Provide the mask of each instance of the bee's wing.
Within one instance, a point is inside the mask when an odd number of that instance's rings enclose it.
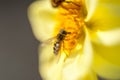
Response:
[[[41,47],[52,44],[56,39],[56,37],[51,37],[53,38],[50,38],[42,42],[41,43]]]

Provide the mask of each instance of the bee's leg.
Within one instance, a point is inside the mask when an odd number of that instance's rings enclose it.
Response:
[[[67,58],[69,56],[69,52],[65,49],[64,40],[63,43],[62,47],[63,51],[66,55]]]
[[[69,56],[66,50],[65,51],[64,42],[63,40],[61,43],[61,45],[58,55],[57,64],[60,60],[61,57],[62,61],[65,61],[68,56]],[[64,58],[63,59],[63,57],[64,57]]]
[[[57,57],[57,63],[59,63],[62,52],[62,47],[60,47]],[[61,45],[62,45],[62,44],[61,43]]]
[[[60,59],[61,59],[62,56],[62,61],[65,61],[67,57],[69,57],[70,54],[69,53],[71,53],[65,49],[64,41],[61,42],[61,46],[58,55],[57,55],[57,63],[59,63],[59,61],[61,61]],[[63,55],[64,55],[64,59],[63,59]],[[62,54],[64,54],[62,55]]]
[[[57,57],[56,61],[57,60],[56,62],[58,63],[60,59],[61,54],[58,54]]]

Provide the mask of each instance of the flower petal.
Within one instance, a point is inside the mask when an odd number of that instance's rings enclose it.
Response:
[[[102,77],[110,79],[120,79],[120,75],[119,77],[120,71],[120,53],[119,55],[120,51],[120,44],[114,45],[115,46],[111,45],[113,46],[107,46],[102,44],[98,44],[93,42],[94,56],[93,68],[97,74],[101,76]]]
[[[52,37],[52,32],[54,27],[55,21],[55,15],[56,9],[54,9],[51,5],[49,0],[42,0],[44,1],[39,0],[41,1],[36,1],[32,3],[28,9],[28,15],[32,28],[33,31],[37,39],[41,41],[42,39],[42,41]]]
[[[43,48],[40,47],[40,51],[38,52],[40,52],[39,59],[40,61],[39,70],[43,79],[46,80],[97,80],[97,78],[96,74],[91,71],[90,68],[91,70],[92,56],[92,49],[90,41],[88,35],[87,35],[85,40],[83,48],[85,49],[81,50],[77,48],[75,50],[73,54],[68,57],[67,57],[65,61],[64,60],[66,56],[65,54],[61,53],[60,59],[59,62],[57,56],[55,56],[52,52],[52,47],[53,49],[52,45],[49,45]],[[79,44],[78,46],[80,46]],[[58,60],[58,64],[57,62]]]
[[[91,19],[87,22],[86,22],[89,29],[94,30],[92,31],[103,30],[108,30],[120,27],[120,21],[119,23],[120,19],[120,14],[119,16],[120,12],[120,0],[99,0],[97,4],[96,8],[93,14],[92,15]]]
[[[94,54],[93,67],[93,68],[98,75],[102,77],[114,80],[116,79],[120,79],[119,75],[120,73],[120,53],[120,36],[119,38],[120,30],[120,22],[119,24],[120,16],[120,1],[118,0],[99,0],[97,7],[95,12],[91,18],[87,23],[86,21],[87,26],[90,30],[91,39],[93,43]],[[102,31],[105,30],[107,31]]]
[[[120,76],[120,66],[113,64],[109,61],[105,59],[107,58],[103,57],[100,57],[102,56],[97,53],[95,53],[94,56],[94,61],[93,68],[96,73],[100,76],[109,80],[119,80],[120,78],[119,74]],[[114,57],[113,59],[115,59]],[[108,55],[109,55],[109,54],[108,53]],[[118,62],[118,61],[117,60],[117,62]]]
[[[97,4],[97,1],[99,0],[85,0],[87,11],[88,12],[87,16],[85,20],[86,22],[89,21],[93,14],[96,8]]]
[[[95,43],[99,44],[103,44],[107,46],[116,45],[116,44],[120,44],[120,28],[116,29],[115,29],[107,31],[102,31],[92,32],[90,33],[91,37],[91,40]]]

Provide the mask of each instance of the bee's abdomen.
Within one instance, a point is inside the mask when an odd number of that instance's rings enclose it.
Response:
[[[60,45],[61,45],[59,41],[55,43],[53,49],[54,50],[54,54],[57,55],[60,49]]]

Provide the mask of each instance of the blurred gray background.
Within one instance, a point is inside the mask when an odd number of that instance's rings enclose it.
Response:
[[[0,0],[0,80],[41,80],[38,71],[38,57],[37,48],[39,44],[39,43],[35,38],[33,35],[30,24],[29,23],[27,16],[27,9],[29,5],[34,1],[32,0]]]

